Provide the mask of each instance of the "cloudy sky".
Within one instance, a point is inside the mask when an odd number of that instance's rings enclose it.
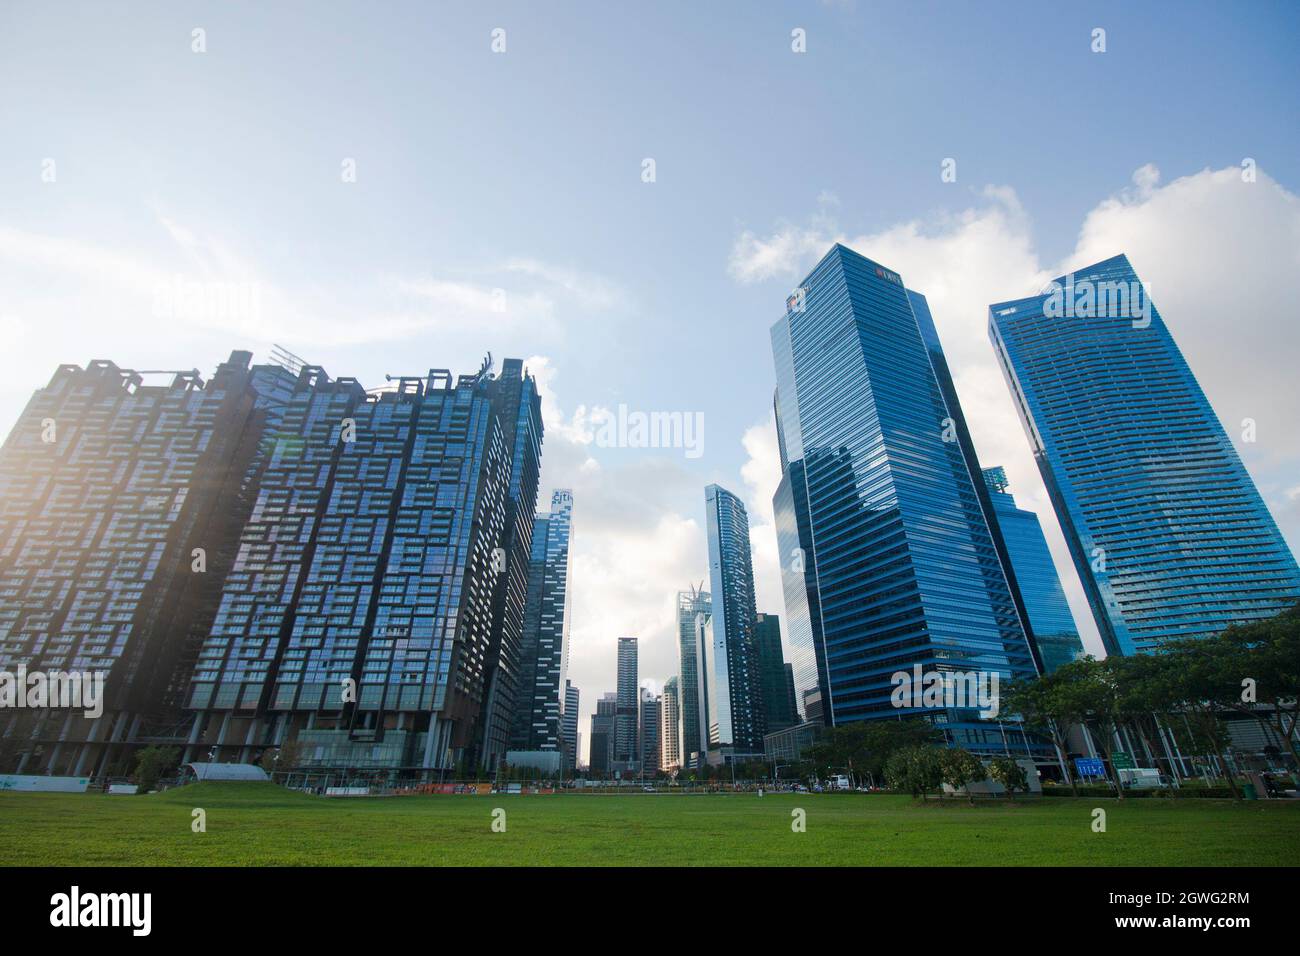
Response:
[[[884,263],[929,298],[984,465],[1006,465],[1019,501],[1042,515],[1087,645],[1101,650],[985,333],[988,304],[1033,292],[1050,276],[1126,251],[1235,440],[1246,417],[1257,421],[1257,441],[1237,445],[1293,548],[1300,539],[1300,395],[1295,385],[1300,259],[1300,6],[1255,2],[1244,12],[1222,4],[873,4],[860,3],[460,4],[8,4],[0,7],[0,421],[5,429],[59,363],[105,358],[136,368],[212,368],[235,347],[265,356],[273,342],[366,385],[435,367],[474,370],[485,352],[527,359],[545,394],[544,488],[573,487],[576,506],[572,673],[586,715],[615,683],[615,638],[640,637],[642,676],[656,687],[675,670],[673,593],[707,577],[703,487],[714,480],[744,495],[750,507],[760,609],[781,613],[770,505],[779,470],[769,409],[773,379],[768,334],[788,291],[835,240]],[[592,423],[620,403],[633,410],[702,413],[703,453],[601,447]],[[940,177],[946,159],[955,160],[955,182]]]

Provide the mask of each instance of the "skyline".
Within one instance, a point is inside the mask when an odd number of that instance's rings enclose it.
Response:
[[[638,636],[642,672],[659,686],[676,670],[675,592],[708,576],[700,488],[714,481],[741,494],[751,517],[758,611],[782,615],[770,505],[779,463],[768,409],[773,378],[765,333],[790,287],[836,238],[895,269],[927,296],[950,360],[982,464],[1005,466],[1020,505],[1039,514],[1088,651],[1102,650],[983,328],[989,304],[1028,294],[1073,267],[1124,252],[1152,286],[1164,316],[1230,436],[1244,416],[1259,421],[1259,441],[1237,447],[1294,554],[1300,537],[1300,438],[1289,425],[1300,411],[1288,369],[1294,307],[1280,278],[1294,273],[1300,178],[1296,91],[1285,75],[1284,23],[1267,33],[1209,5],[1194,8],[1205,40],[1159,9],[1045,13],[994,28],[975,11],[882,11],[862,6],[763,11],[744,25],[683,6],[684,35],[653,23],[642,36],[616,11],[595,22],[514,8],[464,15],[438,32],[393,29],[410,8],[360,22],[337,7],[245,13],[247,24],[205,10],[208,52],[190,53],[191,13],[160,9],[156,22],[125,25],[88,6],[79,22],[103,42],[45,57],[57,19],[39,10],[5,10],[0,79],[26,95],[3,99],[12,146],[0,159],[0,284],[12,293],[0,307],[0,419],[6,430],[58,363],[104,358],[143,368],[188,367],[207,356],[206,376],[233,347],[265,352],[275,340],[339,375],[422,374],[431,364],[473,369],[484,354],[525,356],[542,389],[547,430],[539,502],[558,487],[573,487],[580,509],[574,556],[573,683],[592,701],[611,688],[617,636]],[[706,426],[703,457],[597,445],[590,409],[625,404],[644,411],[700,411]],[[214,283],[256,282],[264,323],[209,321],[163,301],[176,276]],[[884,78],[914,75],[880,37],[921,30],[937,50],[920,91]],[[908,143],[882,151],[837,81],[884,91],[871,105]],[[476,110],[404,83],[413,64],[474,82]],[[726,114],[687,103],[682,93],[706,76],[734,93]],[[645,72],[666,43],[681,54],[683,77]],[[382,66],[324,81],[312,60]],[[1094,19],[1108,26],[1109,51],[1090,60],[1086,40]],[[804,115],[825,150],[813,150],[779,118]],[[608,64],[609,89],[589,90],[576,81],[594,62]],[[492,60],[487,35],[500,18],[510,31],[509,52]],[[988,60],[989,48],[1042,79],[1030,85]],[[618,102],[627,106],[598,132],[582,117]],[[808,29],[808,54],[788,50],[791,27]],[[474,168],[484,144],[512,157]],[[658,182],[639,181],[643,157],[657,158]],[[356,158],[357,182],[339,183],[340,161]],[[565,115],[537,111],[540,99],[572,103]],[[53,121],[71,108],[82,122],[74,134]],[[1258,159],[1257,181],[1241,182],[1242,158]],[[957,158],[957,182],[940,181],[943,158]],[[43,159],[57,161],[57,181],[41,182]],[[1078,104],[1052,133],[1056,104]],[[1193,119],[1208,109],[1222,122],[1202,130]],[[495,288],[506,290],[508,312],[493,312]],[[1226,69],[1202,73],[1188,65],[1208,58]],[[923,99],[933,107],[921,120],[905,117]],[[1074,81],[1037,66],[1064,62]],[[571,68],[549,56],[562,46],[574,56]],[[1113,96],[1123,111],[1090,111]],[[31,84],[56,68],[63,82]],[[122,47],[150,55],[122,63]],[[352,33],[357,53],[333,36]]]

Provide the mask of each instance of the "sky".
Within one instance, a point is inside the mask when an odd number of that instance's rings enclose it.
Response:
[[[525,358],[545,397],[541,508],[556,486],[575,491],[571,679],[582,691],[582,734],[598,697],[615,687],[616,638],[639,637],[642,681],[657,689],[676,669],[674,593],[707,578],[703,487],[715,481],[743,496],[749,507],[759,610],[783,615],[770,501],[778,479],[769,330],[791,289],[836,240],[888,266],[928,297],[983,466],[1005,465],[1018,503],[1039,513],[1088,650],[1102,649],[986,334],[988,304],[1029,294],[1065,271],[1127,252],[1293,548],[1300,542],[1300,393],[1294,384],[1300,316],[1300,7],[1293,3],[854,3],[266,3],[0,4],[0,428],[6,429],[58,365],[107,358],[129,368],[211,370],[237,347],[265,360],[273,343],[367,386],[440,367],[473,372],[485,356]],[[700,415],[704,437],[698,449],[613,448],[600,440],[600,416],[618,409]]]

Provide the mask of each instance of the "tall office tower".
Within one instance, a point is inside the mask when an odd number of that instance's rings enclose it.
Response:
[[[793,665],[788,662],[784,666],[786,691],[789,711],[795,723],[802,722],[798,700],[797,686],[794,678]]]
[[[249,352],[234,352],[206,384],[197,371],[142,373],[105,361],[59,366],[48,384],[33,395],[0,451],[0,670],[100,674],[104,680],[101,716],[87,718],[82,707],[0,712],[0,772],[103,774],[130,765],[130,750],[140,735],[168,739],[182,720],[183,694],[198,643],[211,623],[221,581],[231,564],[233,535],[246,509],[239,485],[255,451],[260,415],[250,383]]]
[[[1167,328],[1125,256],[1119,255],[1058,279],[1043,294],[990,305],[989,331],[1108,653],[1129,654],[1153,650],[1166,640],[1215,634],[1234,623],[1270,617],[1300,598],[1300,569]]]
[[[617,714],[617,694],[606,692],[597,703],[597,711],[592,715],[590,725],[590,737],[589,770],[593,776],[606,776],[613,770],[615,739],[615,726]]]
[[[564,767],[571,772],[576,768],[580,744],[578,728],[579,724],[579,689],[566,679],[564,705],[561,724],[561,736],[564,753]]]
[[[782,645],[779,616],[771,614],[758,613],[755,620],[753,641],[761,687],[761,694],[764,707],[766,734],[787,728],[796,722],[790,704],[790,697],[787,684],[787,674]]]
[[[632,765],[639,761],[639,692],[637,658],[637,639],[633,637],[619,637],[617,652],[617,712],[615,726],[614,753],[615,769],[622,770],[632,769]]]
[[[714,656],[709,686],[713,692],[710,698],[710,745],[734,747],[737,752],[762,752],[766,721],[754,636],[756,611],[748,517],[744,505],[737,496],[715,484],[705,488],[707,529],[713,609]]]
[[[234,567],[224,583],[219,610],[197,660],[188,706],[199,712],[186,756],[216,748],[218,756],[250,759],[257,748],[297,736],[311,765],[429,771],[461,764],[495,767],[505,749],[501,709],[512,703],[517,660],[525,585],[518,508],[533,509],[541,428],[535,385],[517,360],[507,360],[494,378],[489,359],[477,373],[453,379],[446,369],[396,380],[396,388],[369,395],[352,379],[331,380],[319,367],[300,368],[261,445],[251,515],[241,530]]]
[[[561,749],[561,693],[567,674],[570,617],[569,577],[571,568],[572,493],[564,488],[553,492],[550,513],[534,517],[524,613],[520,679],[516,703],[511,749],[526,751]]]
[[[693,755],[702,756],[708,749],[708,720],[703,626],[711,616],[712,610],[711,594],[694,587],[690,590],[677,593],[677,621],[679,656],[681,729],[679,735],[682,767],[697,766],[698,760],[692,763]]]
[[[896,273],[836,244],[787,301],[787,313],[771,328],[777,379],[776,408],[783,477],[774,500],[795,672],[810,720],[818,713],[829,724],[920,713],[943,725],[952,744],[989,752],[1003,748],[1001,730],[979,719],[974,707],[894,707],[892,675],[900,671],[997,672],[1001,678],[1033,676],[1037,668],[975,484],[984,485],[963,452],[964,422],[944,394],[918,310],[929,320],[924,298],[907,290]]]
[[[659,769],[672,770],[682,766],[681,746],[680,682],[676,675],[666,680],[661,700],[660,719],[661,760]]]
[[[659,769],[662,761],[662,740],[660,734],[662,698],[643,688],[640,694],[640,734],[639,753],[641,776],[653,777]]]
[[[983,468],[983,476],[989,493],[995,519],[1005,543],[1031,626],[1032,638],[1037,647],[1044,672],[1049,672],[1083,654],[1083,646],[1036,513],[1017,508],[1013,494],[1007,491],[1008,481],[1003,467]]]

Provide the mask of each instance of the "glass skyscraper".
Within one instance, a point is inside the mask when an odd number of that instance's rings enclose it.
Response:
[[[995,520],[1002,535],[1031,626],[1032,638],[1037,647],[1044,672],[1049,672],[1083,654],[1083,646],[1037,515],[1033,512],[1018,508],[1013,495],[1008,490],[1008,481],[1003,467],[982,469]]]
[[[1215,634],[1234,623],[1270,617],[1300,598],[1300,574],[1295,560],[1165,324],[1125,256],[1119,255],[1057,279],[1043,294],[990,305],[989,332],[1108,652],[1123,655],[1153,650],[1164,640]]]
[[[561,715],[563,702],[560,695],[567,676],[570,609],[569,579],[571,568],[571,547],[573,496],[566,488],[553,492],[550,512],[534,517],[520,658],[521,668],[516,704],[511,749],[520,751],[557,750],[562,748]]]
[[[709,736],[711,746],[730,746],[741,752],[761,752],[766,723],[758,658],[754,643],[754,630],[757,621],[748,515],[739,497],[715,484],[705,487],[707,530],[712,601],[712,640],[706,645],[710,655],[708,680]]]
[[[945,393],[933,363],[937,341],[923,325],[931,325],[924,298],[908,291],[897,273],[836,244],[787,301],[787,312],[771,329],[777,380],[776,407],[783,479],[774,499],[795,675],[807,709],[815,703],[828,724],[923,713],[947,729],[949,742],[977,750],[1002,752],[1005,745],[999,724],[979,719],[972,708],[895,707],[890,697],[896,672],[996,672],[1002,678],[1031,676],[1038,671],[979,493],[984,484],[962,447],[969,441],[959,409]]]
[[[572,772],[576,766],[579,747],[579,719],[580,693],[579,689],[566,680],[562,724],[562,741],[564,749],[564,767]]]
[[[636,637],[619,637],[617,649],[617,707],[614,726],[614,769],[621,771],[634,769],[640,760],[639,718],[638,642]]]
[[[676,619],[678,636],[680,687],[680,718],[681,730],[679,736],[682,765],[689,766],[693,755],[702,755],[708,750],[707,671],[707,656],[704,652],[705,626],[712,614],[712,600],[709,592],[693,588],[691,590],[678,592]]]
[[[761,693],[765,716],[765,734],[786,728],[797,722],[787,681],[787,671],[781,639],[780,620],[778,615],[759,613],[755,619],[754,634],[754,646],[761,686]]]

